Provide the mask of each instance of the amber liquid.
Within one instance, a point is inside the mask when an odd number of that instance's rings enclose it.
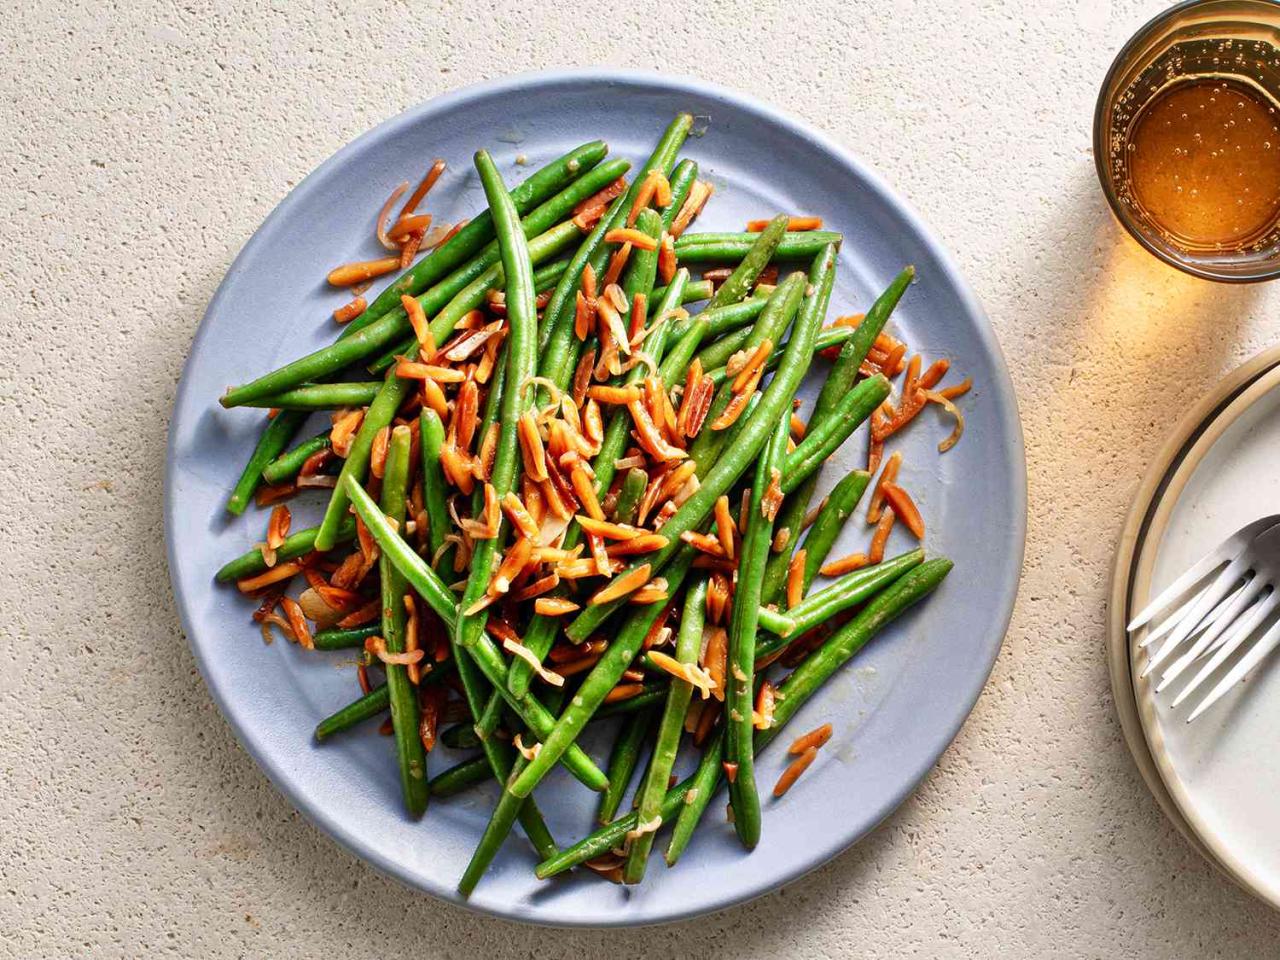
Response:
[[[1273,105],[1255,90],[1220,78],[1180,82],[1157,95],[1135,118],[1129,132],[1127,164],[1130,191],[1144,213],[1177,246],[1202,250],[1242,249],[1274,231],[1280,212],[1280,120]]]

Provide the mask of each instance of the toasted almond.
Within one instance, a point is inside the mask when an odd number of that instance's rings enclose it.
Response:
[[[815,216],[789,216],[787,226],[787,232],[812,231],[821,230],[823,226],[823,218]],[[749,221],[746,226],[747,232],[762,232],[771,221],[766,219]]]
[[[629,228],[616,228],[607,232],[603,238],[605,243],[614,244],[631,243],[634,248],[649,251],[658,250],[658,240],[637,229]]]
[[[722,626],[710,625],[704,629],[704,639],[701,664],[713,683],[712,692],[717,700],[723,701],[727,668],[728,634]]]
[[[660,461],[684,459],[688,456],[685,451],[668,443],[656,426],[647,409],[639,400],[633,400],[627,403],[627,408],[631,415],[639,443],[649,455]]]
[[[502,499],[502,509],[513,525],[520,533],[524,537],[532,541],[536,538],[539,532],[539,526],[517,495],[513,492],[508,492]]]
[[[678,262],[673,239],[670,233],[664,231],[659,242],[659,254],[657,264],[658,274],[664,284],[670,284],[674,278],[678,268]]]
[[[624,243],[611,256],[601,283],[606,287],[617,282],[629,259],[632,248],[631,243]]]
[[[534,612],[539,615],[554,617],[562,616],[580,609],[578,604],[565,598],[555,597],[540,597],[535,601]]]
[[[833,733],[833,729],[831,723],[826,723],[796,738],[790,745],[787,752],[794,755],[803,753],[809,749],[819,749],[829,741]]]
[[[360,284],[399,269],[400,259],[399,254],[395,256],[381,258],[376,260],[352,262],[335,268],[328,274],[327,279],[332,286],[348,287]]]
[[[673,221],[670,230],[671,237],[679,237],[685,231],[705,205],[713,192],[713,187],[708,182],[698,180],[693,183],[685,200]]]
[[[518,435],[523,457],[524,469],[529,476],[538,481],[543,481],[549,478],[546,463],[545,451],[534,413],[527,410],[518,420]]]
[[[611,558],[640,555],[662,549],[670,542],[666,536],[656,533],[645,533],[632,539],[608,544],[606,550]]]
[[[803,601],[803,581],[805,562],[807,558],[807,551],[802,548],[795,552],[789,562],[786,585],[787,609],[793,608]]]
[[[590,598],[589,605],[599,605],[611,602],[626,596],[639,589],[650,579],[651,566],[648,562],[636,567],[605,586]]]
[[[282,596],[280,602],[282,608],[297,642],[304,648],[310,650],[315,648],[311,632],[301,608],[297,602],[288,596]]]
[[[367,300],[362,296],[358,296],[348,303],[334,311],[333,316],[335,321],[340,324],[344,324],[349,322],[364,313],[367,308]]]
[[[865,553],[857,552],[823,565],[820,569],[821,574],[826,577],[835,577],[870,565],[871,561]]]

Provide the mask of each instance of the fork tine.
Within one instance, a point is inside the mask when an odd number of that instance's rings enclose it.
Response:
[[[1280,643],[1280,622],[1272,626],[1257,643],[1253,645],[1243,657],[1193,711],[1188,718],[1188,724],[1193,721],[1225,694],[1227,690],[1237,683]]]
[[[1138,644],[1140,649],[1145,648],[1175,629],[1186,615],[1203,595],[1207,591],[1213,587],[1211,582],[1198,591],[1184,604],[1168,616],[1157,626],[1150,629]]]
[[[1193,608],[1174,631],[1167,642],[1156,653],[1152,655],[1139,676],[1145,677],[1171,654],[1195,629],[1207,613],[1221,601],[1235,585],[1247,568],[1247,556],[1237,556],[1216,578],[1210,590],[1204,593]]]
[[[1241,612],[1258,598],[1266,586],[1256,575],[1227,598],[1205,621],[1206,628],[1189,651],[1175,661],[1166,671],[1155,688],[1156,692],[1160,692],[1192,663],[1203,655],[1213,644],[1238,619]]]
[[[1131,632],[1146,624],[1219,566],[1236,556],[1248,543],[1265,530],[1277,524],[1280,516],[1270,515],[1254,521],[1238,530],[1202,557],[1168,587],[1152,600],[1130,621],[1127,630]]]
[[[1174,699],[1171,706],[1176,708],[1219,668],[1222,664],[1280,603],[1280,595],[1272,591],[1232,628],[1211,659]]]

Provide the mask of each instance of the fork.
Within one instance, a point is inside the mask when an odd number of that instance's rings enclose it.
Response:
[[[1154,689],[1159,693],[1195,663],[1207,657],[1207,661],[1173,700],[1172,707],[1178,707],[1252,637],[1254,641],[1220,681],[1195,705],[1187,719],[1188,724],[1200,716],[1280,643],[1280,620],[1256,638],[1257,629],[1280,605],[1280,514],[1265,516],[1237,530],[1198,561],[1157,596],[1127,626],[1130,634],[1145,626],[1195,589],[1195,593],[1139,641],[1139,648],[1149,648],[1164,637],[1164,642],[1150,654],[1141,674],[1144,678],[1176,653],[1181,654],[1167,665]]]

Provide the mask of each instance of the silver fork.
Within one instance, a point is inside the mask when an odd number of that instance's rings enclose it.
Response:
[[[1127,626],[1130,633],[1142,628],[1194,590],[1194,594],[1144,636],[1139,646],[1147,649],[1163,638],[1164,642],[1150,654],[1141,676],[1145,677],[1175,654],[1180,653],[1166,668],[1155,688],[1159,693],[1197,661],[1208,658],[1197,674],[1174,698],[1172,706],[1176,708],[1208,679],[1251,637],[1254,641],[1240,658],[1188,715],[1188,723],[1198,718],[1280,643],[1280,620],[1256,638],[1257,629],[1280,605],[1280,515],[1269,515],[1240,528],[1191,567],[1147,605]]]

